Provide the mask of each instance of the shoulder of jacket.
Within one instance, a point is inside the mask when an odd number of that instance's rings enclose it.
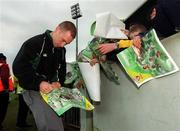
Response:
[[[9,70],[9,65],[5,63],[1,63],[3,64],[0,64],[0,70],[5,70],[3,71],[8,70]]]
[[[4,63],[0,63],[0,67],[9,67],[8,64]]]
[[[44,35],[42,34],[38,35],[35,36],[30,38],[23,43],[23,46],[29,48],[27,47],[32,48],[37,48],[35,49],[40,48],[41,48],[43,41]]]

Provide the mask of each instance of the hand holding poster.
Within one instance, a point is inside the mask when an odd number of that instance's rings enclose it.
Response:
[[[61,115],[72,107],[76,107],[81,108],[87,110],[93,110],[94,108],[94,107],[81,93],[77,88],[71,89],[63,87],[60,87],[62,88],[52,90],[50,93],[46,94],[41,93],[42,98],[43,98],[48,105],[60,116]]]
[[[159,40],[155,32],[155,30],[150,30],[142,39],[142,47],[139,49],[133,46],[128,48],[117,55],[118,58],[127,73],[136,84],[138,87],[142,85],[144,83],[152,79],[168,75],[175,72],[179,70],[176,64],[168,53],[163,46]]]
[[[111,64],[106,61],[106,59],[105,55],[101,54],[98,49],[97,49],[100,44],[112,42],[117,41],[115,40],[108,39],[97,37],[99,38],[95,38],[91,40],[86,48],[80,52],[79,57],[80,55],[79,59],[80,58],[79,60],[80,62],[85,61],[91,62],[93,58],[94,59],[95,58],[98,62],[102,68],[103,72],[107,78],[111,81],[112,81],[116,84],[120,84],[119,82],[119,78],[118,76],[111,66]]]
[[[106,60],[102,60],[104,59],[102,54],[97,49],[99,45],[104,43],[108,43],[108,40],[103,38],[95,38],[89,43],[89,47],[93,54],[98,60],[98,61],[100,64],[106,77],[111,81],[112,81],[117,84],[121,84],[119,82],[119,78],[118,76],[111,66],[111,64],[109,64]]]

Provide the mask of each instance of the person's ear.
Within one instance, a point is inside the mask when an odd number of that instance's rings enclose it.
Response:
[[[57,26],[55,30],[57,31],[55,32],[61,32],[61,30],[59,26]]]
[[[151,20],[155,18],[157,14],[157,12],[156,8],[153,8],[151,14],[150,13],[150,18]]]

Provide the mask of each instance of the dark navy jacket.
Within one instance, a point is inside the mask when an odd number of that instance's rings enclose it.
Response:
[[[21,87],[28,90],[34,90],[38,91],[39,89],[39,84],[43,81],[53,82],[54,81],[58,81],[62,84],[64,83],[66,72],[66,66],[65,53],[66,51],[64,47],[62,48],[54,48],[52,39],[50,35],[50,31],[47,31],[43,34],[42,34],[35,36],[24,42],[13,63],[13,72],[14,74],[17,78]]]

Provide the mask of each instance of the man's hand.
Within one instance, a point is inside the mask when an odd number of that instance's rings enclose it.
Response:
[[[40,84],[40,90],[41,92],[46,94],[52,91],[53,89],[52,85],[49,83],[45,81],[42,81]]]
[[[117,45],[114,43],[103,43],[105,44],[100,44],[97,49],[103,54],[109,53],[110,52],[116,49],[117,49]]]
[[[56,88],[60,88],[61,86],[62,85],[58,82],[52,82],[51,84],[45,81],[42,81],[40,84],[40,90],[41,92],[46,94],[50,92],[54,89]]]

